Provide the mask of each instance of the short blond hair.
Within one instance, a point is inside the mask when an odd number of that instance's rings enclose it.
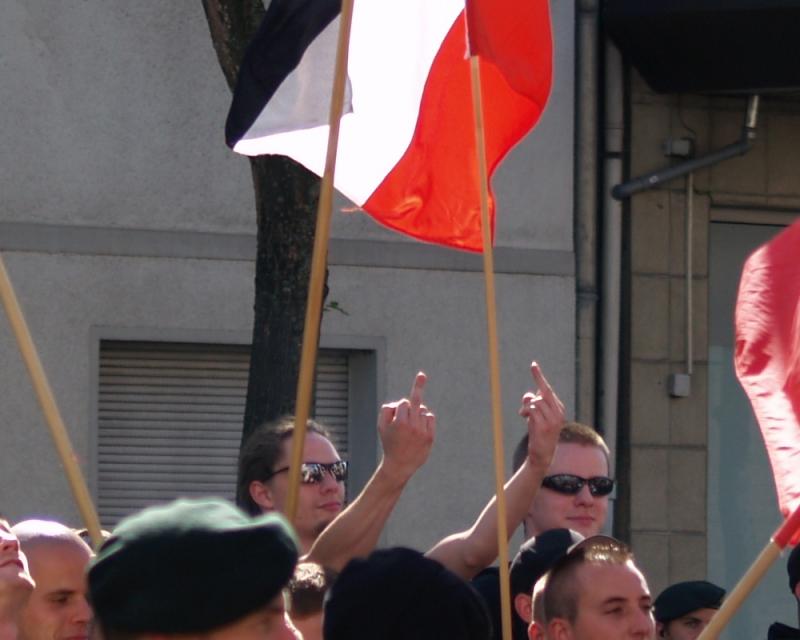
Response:
[[[607,536],[599,535],[588,538],[574,546],[570,552],[556,562],[546,575],[546,582],[543,592],[544,614],[548,623],[555,618],[562,618],[573,624],[577,618],[579,598],[581,594],[581,585],[575,576],[580,567],[586,565],[622,565],[634,562],[634,557],[629,547],[625,543]]]
[[[597,447],[602,450],[606,458],[607,463],[611,462],[609,449],[603,438],[596,430],[589,426],[578,422],[566,422],[559,435],[559,443],[570,443]],[[521,439],[515,448],[512,459],[513,470],[516,472],[523,464],[528,454],[528,434],[526,433]]]

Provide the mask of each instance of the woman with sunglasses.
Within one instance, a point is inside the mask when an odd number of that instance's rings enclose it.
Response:
[[[369,554],[375,546],[385,523],[408,481],[427,459],[435,437],[435,416],[422,401],[427,376],[420,371],[415,377],[409,397],[382,405],[377,426],[383,454],[377,469],[357,498],[345,508],[345,484],[348,468],[346,461],[341,460],[327,429],[310,419],[304,445],[296,516],[293,522],[305,559],[339,571],[353,557]],[[294,421],[293,417],[287,416],[280,420],[262,425],[249,438],[239,455],[239,502],[252,516],[264,511],[285,512],[288,490],[288,476]]]

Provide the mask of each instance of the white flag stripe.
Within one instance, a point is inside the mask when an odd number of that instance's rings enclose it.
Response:
[[[430,67],[445,37],[464,7],[464,0],[405,0],[401,3],[387,0],[356,0],[352,26],[348,73],[352,86],[352,111],[342,118],[336,173],[336,187],[357,204],[363,204],[381,183],[405,152],[414,133],[421,100]],[[247,155],[274,154],[288,155],[319,175],[323,173],[328,126],[308,129],[244,139],[236,144],[233,150]],[[327,111],[330,92],[324,103]],[[327,65],[333,69],[332,57]]]

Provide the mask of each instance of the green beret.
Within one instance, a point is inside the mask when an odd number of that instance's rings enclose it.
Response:
[[[204,632],[229,624],[251,613],[274,599],[289,581],[298,558],[297,541],[292,529],[280,515],[269,514],[251,518],[226,501],[217,499],[179,500],[166,505],[148,508],[122,521],[100,549],[88,572],[89,596],[97,618],[104,628],[121,632],[174,634]]]
[[[726,592],[723,588],[706,581],[688,581],[674,584],[665,589],[656,599],[654,603],[654,616],[657,622],[665,623],[684,616],[694,611],[706,608],[719,609]]]

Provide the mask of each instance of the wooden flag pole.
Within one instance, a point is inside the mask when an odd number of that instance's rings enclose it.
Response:
[[[503,640],[511,640],[511,618],[508,537],[504,485],[504,458],[499,359],[496,304],[492,241],[489,214],[488,176],[486,158],[479,61],[478,56],[471,56],[471,79],[479,180],[480,186],[481,219],[486,300],[493,424],[495,485],[497,512],[498,556],[500,579],[502,634]]]
[[[102,543],[102,539],[99,520],[83,477],[58,407],[34,344],[2,257],[0,255],[0,295],[19,348],[32,380],[34,389],[46,419],[47,423],[83,521],[96,548]]]
[[[715,640],[732,618],[755,587],[759,583],[781,552],[800,529],[800,506],[798,506],[773,535],[770,541],[761,552],[745,574],[725,599],[720,609],[716,612],[698,638],[698,640]]]
[[[333,183],[347,75],[348,52],[354,0],[342,0],[339,32],[329,119],[329,135],[324,173],[322,179],[313,252],[298,383],[295,406],[295,427],[292,438],[286,515],[293,522],[296,515],[303,447],[310,413],[311,397],[319,336],[333,200]]]

